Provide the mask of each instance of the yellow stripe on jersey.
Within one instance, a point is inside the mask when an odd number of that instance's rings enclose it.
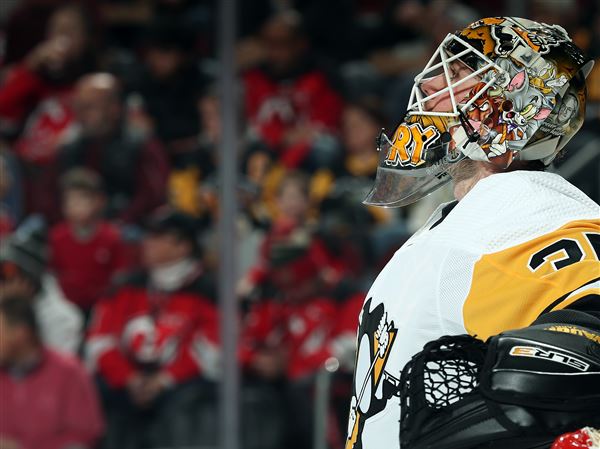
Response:
[[[592,282],[600,277],[599,245],[600,239],[600,219],[590,221],[574,221],[557,230],[524,243],[499,252],[485,255],[476,262],[470,291],[463,306],[463,316],[465,327],[469,333],[483,339],[509,329],[519,328],[529,325],[543,312],[565,308],[581,298],[591,294],[600,294],[597,282]]]

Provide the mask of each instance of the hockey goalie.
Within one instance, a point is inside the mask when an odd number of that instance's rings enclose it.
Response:
[[[595,63],[580,50],[562,27],[515,17],[483,18],[445,37],[422,71],[415,76],[405,115],[392,133],[381,132],[377,144],[380,160],[374,185],[363,203],[380,207],[402,207],[415,202],[450,182],[456,200],[440,205],[418,230],[394,254],[369,289],[359,316],[357,355],[345,449],[549,449],[562,434],[556,445],[589,444],[598,436],[590,428],[600,428],[600,327],[593,311],[600,311],[600,206],[574,185],[548,168],[582,126],[585,117],[586,79]]]

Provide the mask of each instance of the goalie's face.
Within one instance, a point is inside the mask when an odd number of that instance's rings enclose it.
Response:
[[[462,104],[468,96],[470,91],[480,80],[479,76],[471,77],[473,69],[460,61],[456,60],[447,65],[448,78],[444,72],[432,76],[424,79],[419,83],[419,88],[425,98],[431,98],[424,102],[426,111],[435,112],[452,112],[453,108],[452,95],[458,104]],[[454,87],[448,89],[449,84]],[[465,81],[459,84],[463,79]]]
[[[409,103],[407,115],[430,115],[457,118],[460,111],[464,111],[469,105],[469,94],[473,87],[479,83],[484,75],[492,69],[501,70],[489,59],[458,36],[450,34],[443,41],[421,73],[416,76]]]
[[[378,140],[380,162],[374,187],[365,200],[365,204],[387,207],[400,207],[416,201],[437,189],[452,179],[447,173],[450,165],[463,159],[469,146],[475,145],[477,124],[469,115],[471,108],[486,92],[503,70],[480,52],[455,35],[448,35],[442,43],[422,72],[415,77],[415,83],[412,89],[406,116],[393,135],[389,136],[382,132]]]

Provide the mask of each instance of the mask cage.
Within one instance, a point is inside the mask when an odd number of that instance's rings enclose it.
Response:
[[[496,82],[500,74],[506,74],[506,71],[496,64],[483,54],[457,35],[449,33],[434,53],[422,72],[414,78],[415,83],[412,88],[407,110],[407,115],[424,115],[457,118],[466,111],[468,107],[486,92],[490,86]],[[463,104],[455,96],[455,90],[468,81],[479,76],[480,80],[485,72],[489,72],[485,86],[481,89],[467,102]],[[452,111],[432,111],[427,109],[426,103],[447,93],[452,106]],[[422,88],[423,83],[437,75],[443,75],[445,80],[445,87],[429,95],[425,94]],[[466,76],[457,80],[452,77],[453,69],[450,65],[454,62],[460,62],[473,71]]]

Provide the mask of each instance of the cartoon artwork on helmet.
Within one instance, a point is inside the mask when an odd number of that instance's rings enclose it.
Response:
[[[564,29],[557,25],[547,25],[524,19],[497,17],[482,19],[445,38],[421,73],[417,75],[411,93],[406,116],[390,138],[382,131],[378,139],[380,163],[374,188],[363,202],[374,205],[393,207],[409,204],[432,192],[450,180],[448,167],[465,158],[487,162],[506,169],[514,160],[538,160],[547,166],[582,125],[585,111],[585,79],[593,65],[572,42]]]

